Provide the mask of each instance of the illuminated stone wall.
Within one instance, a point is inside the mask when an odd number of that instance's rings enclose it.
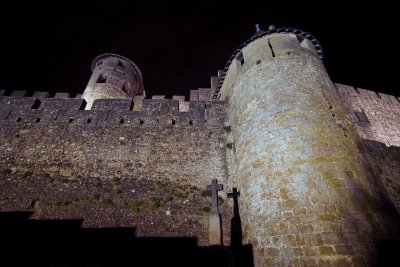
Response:
[[[82,97],[87,101],[86,109],[90,109],[95,99],[125,99],[123,98],[132,99],[138,95],[143,95],[144,91],[142,76],[140,70],[133,62],[126,58],[115,54],[102,54],[94,59],[92,65],[92,75],[84,91]]]
[[[336,84],[337,89],[352,121],[363,139],[371,159],[371,163],[384,184],[389,195],[400,212],[400,99],[397,97],[350,86],[340,84]]]
[[[84,110],[84,99],[68,99],[44,98],[41,102],[35,97],[0,96],[0,211],[33,210],[35,218],[50,219],[82,218],[85,227],[110,227],[123,226],[136,227],[138,235],[155,236],[194,236],[199,238],[199,244],[208,245],[208,211],[211,206],[210,197],[203,192],[212,179],[216,179],[226,185],[227,179],[225,153],[226,148],[223,103],[199,101],[183,102],[184,112],[180,108],[180,101],[164,99],[139,99],[134,105],[131,99],[115,99],[96,100],[91,110]],[[226,201],[219,206],[223,215],[224,229],[229,229],[231,210]],[[225,230],[225,243],[229,242],[229,230]]]
[[[392,96],[332,83],[310,41],[291,33],[280,34],[274,33],[248,42],[218,77],[211,77],[211,87],[190,91],[190,102],[183,96],[173,96],[171,101],[160,95],[147,99],[140,95],[143,91],[141,80],[135,80],[139,70],[129,68],[130,60],[110,56],[94,65],[94,72],[83,97],[69,98],[68,94],[58,93],[51,99],[46,92],[37,92],[28,97],[26,92],[15,91],[8,97],[0,89],[0,211],[32,210],[35,218],[56,219],[82,218],[84,227],[109,227],[124,226],[137,227],[138,236],[197,236],[201,245],[207,245],[210,198],[204,187],[214,178],[224,185],[220,207],[223,222],[224,244],[229,246],[230,222],[232,215],[232,201],[225,198],[234,186],[240,191],[239,206],[243,229],[244,243],[252,245],[255,266],[358,266],[375,265],[378,241],[397,237],[400,205],[400,99]],[[210,100],[223,80],[219,101]],[[109,83],[98,82],[102,73]],[[129,67],[120,66],[120,60]]]
[[[391,216],[396,216],[396,212],[384,193],[383,186],[370,167],[362,141],[343,106],[334,86],[320,61],[312,51],[302,48],[294,35],[284,34],[272,34],[251,43],[242,50],[243,60],[233,60],[221,91],[222,98],[227,104],[227,122],[232,128],[231,137],[234,148],[230,156],[232,177],[230,183],[241,191],[240,204],[245,243],[250,243],[254,245],[255,266],[279,266],[300,265],[317,266],[332,264],[336,266],[363,266],[374,261],[374,242],[387,232],[398,231]]]

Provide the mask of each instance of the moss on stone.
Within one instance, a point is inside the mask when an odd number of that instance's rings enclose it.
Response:
[[[25,171],[22,175],[21,178],[24,179],[25,179],[33,175],[33,172],[28,170],[29,171]]]
[[[128,208],[135,212],[140,212],[140,211],[142,208],[143,202],[141,201],[134,201],[126,206],[128,207]]]
[[[153,208],[158,208],[162,206],[163,204],[163,198],[159,197],[151,197],[150,200],[150,207]]]
[[[210,207],[206,206],[204,208],[203,206],[200,210],[200,211],[205,212],[210,212]]]
[[[114,206],[115,204],[112,199],[108,198],[102,200],[102,204],[107,205]]]
[[[201,196],[204,197],[211,197],[212,193],[211,190],[202,190],[201,192]]]

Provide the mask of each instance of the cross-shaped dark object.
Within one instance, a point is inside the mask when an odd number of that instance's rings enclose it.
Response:
[[[223,185],[217,183],[217,179],[212,179],[212,181],[211,185],[207,185],[206,189],[211,190],[212,196],[212,211],[214,211],[218,212],[218,191],[223,190]]]
[[[232,191],[232,193],[228,193],[227,196],[229,198],[233,198],[234,204],[234,217],[238,217],[240,216],[239,214],[238,197],[240,196],[240,192],[237,191],[237,188],[233,188]]]
[[[238,197],[241,193],[237,191],[237,188],[232,188],[232,193],[228,193],[227,196],[229,198],[233,198],[234,204],[234,214],[231,220],[231,244],[232,248],[236,249],[242,246],[242,230],[238,201]],[[243,266],[239,264],[237,265],[234,266]]]

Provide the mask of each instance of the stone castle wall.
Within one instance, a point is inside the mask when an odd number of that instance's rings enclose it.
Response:
[[[73,99],[0,96],[0,144],[1,194],[0,198],[2,210],[25,210],[31,199],[41,200],[41,213],[44,217],[61,218],[75,217],[84,218],[86,224],[91,226],[140,225],[149,230],[137,229],[145,234],[162,236],[168,234],[186,236],[190,234],[199,237],[204,245],[207,241],[207,225],[208,213],[199,209],[210,207],[210,200],[201,193],[214,177],[223,184],[227,182],[226,152],[227,146],[224,127],[224,104],[220,102],[193,101],[185,102],[177,100],[168,100],[158,96],[153,99],[138,99],[135,103],[128,99],[95,100],[91,110],[85,110],[85,101],[79,98]],[[142,211],[137,213],[131,211],[132,216],[139,216],[145,207],[154,211],[150,206],[160,197],[160,215],[149,214],[143,218],[132,218],[124,207],[129,204],[143,202]],[[116,204],[108,207],[101,211],[97,210],[102,201]],[[170,209],[176,221],[166,218],[166,209]],[[96,180],[104,185],[96,189]],[[98,205],[90,212],[86,208]],[[224,222],[229,223],[230,218],[226,217]],[[175,229],[173,233],[164,229]],[[117,185],[112,181],[119,181]]]
[[[347,109],[352,120],[359,130],[360,134],[364,139],[377,141],[386,145],[387,146],[395,146],[400,147],[400,98],[382,93],[372,91],[340,84],[335,84],[343,102]]]
[[[38,92],[30,96],[17,91],[6,97],[0,89],[0,195],[0,210],[34,210],[36,218],[84,218],[84,225],[94,227],[137,226],[139,234],[150,236],[198,236],[202,245],[207,244],[207,224],[210,199],[203,191],[214,177],[225,186],[222,197],[235,186],[241,192],[239,200],[245,243],[252,244],[256,266],[304,265],[363,266],[374,262],[375,242],[397,233],[397,214],[392,202],[400,211],[400,98],[339,84],[332,83],[310,42],[293,34],[272,34],[250,41],[235,57],[227,69],[211,79],[211,88],[191,89],[189,102],[182,96],[175,96],[170,100],[155,95],[151,100],[136,95],[132,99],[97,99],[87,111],[85,99],[60,93],[49,99],[47,93]],[[229,245],[229,224],[232,214],[228,200],[220,199],[225,245]],[[224,79],[220,94],[224,101],[210,101],[223,75]]]
[[[376,172],[384,184],[389,194],[388,194],[400,212],[400,101],[399,97],[392,96],[376,92],[344,85],[340,84],[336,84],[337,89],[352,121],[356,127],[365,144],[371,158],[371,161]]]
[[[232,176],[231,183],[241,191],[240,204],[245,243],[253,243],[255,266],[362,266],[373,263],[376,255],[375,242],[389,233],[398,233],[395,208],[386,195],[386,191],[375,171],[371,166],[363,143],[320,59],[308,48],[303,46],[296,35],[286,34],[271,34],[251,42],[239,52],[229,66],[220,94],[222,99],[227,103],[227,123],[232,126],[231,137],[234,145],[231,164]]]

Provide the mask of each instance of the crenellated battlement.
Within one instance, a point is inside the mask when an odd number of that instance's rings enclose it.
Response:
[[[362,99],[372,101],[378,103],[387,104],[389,105],[400,106],[400,97],[385,94],[380,92],[368,90],[351,86],[335,83],[336,87],[338,90],[339,94],[345,97],[349,97]]]
[[[399,237],[400,185],[400,98],[377,92],[333,83],[322,63],[323,55],[319,42],[308,33],[290,27],[260,31],[257,26],[258,32],[236,49],[216,78],[212,76],[210,88],[191,89],[189,100],[175,94],[170,100],[157,94],[147,100],[140,70],[131,60],[115,54],[102,54],[93,61],[91,78],[83,94],[57,93],[53,96],[46,92],[8,91],[0,90],[0,185],[0,202],[2,211],[32,209],[38,218],[83,218],[95,227],[114,227],[124,225],[149,228],[145,235],[175,236],[191,234],[202,236],[206,244],[208,233],[215,232],[207,223],[209,214],[215,215],[215,201],[211,206],[204,190],[212,178],[224,185],[223,196],[236,189],[241,198],[233,206],[234,217],[221,213],[224,232],[223,242],[231,234],[240,235],[240,244],[253,246],[254,266],[296,265],[313,266],[359,266],[374,265],[375,244],[390,235]],[[232,208],[220,201],[221,212]],[[238,225],[240,229],[229,228],[230,221]],[[242,219],[234,214],[240,209]]]
[[[9,96],[0,95],[0,118],[3,124],[36,123],[65,123],[98,125],[99,124],[139,124],[145,126],[147,125],[160,124],[181,126],[186,125],[190,126],[207,124],[212,125],[221,124],[223,119],[223,112],[224,106],[223,102],[193,100],[195,101],[185,101],[185,96],[175,96],[171,99],[165,99],[165,96],[159,95],[153,96],[152,99],[144,99],[143,96],[138,96],[133,99],[99,99],[95,100],[90,110],[85,110],[86,102],[83,98],[72,98],[68,93],[58,93],[52,98],[48,98],[49,94],[44,92],[36,92],[29,96],[27,92],[21,91],[15,91]],[[2,95],[5,91],[0,91]]]
[[[336,84],[337,91],[342,99],[343,103],[356,126],[358,126],[360,134],[363,138],[377,141],[386,144],[387,147],[393,145],[400,146],[400,138],[398,133],[400,132],[399,120],[400,116],[400,98],[382,93],[345,85],[341,84]]]

